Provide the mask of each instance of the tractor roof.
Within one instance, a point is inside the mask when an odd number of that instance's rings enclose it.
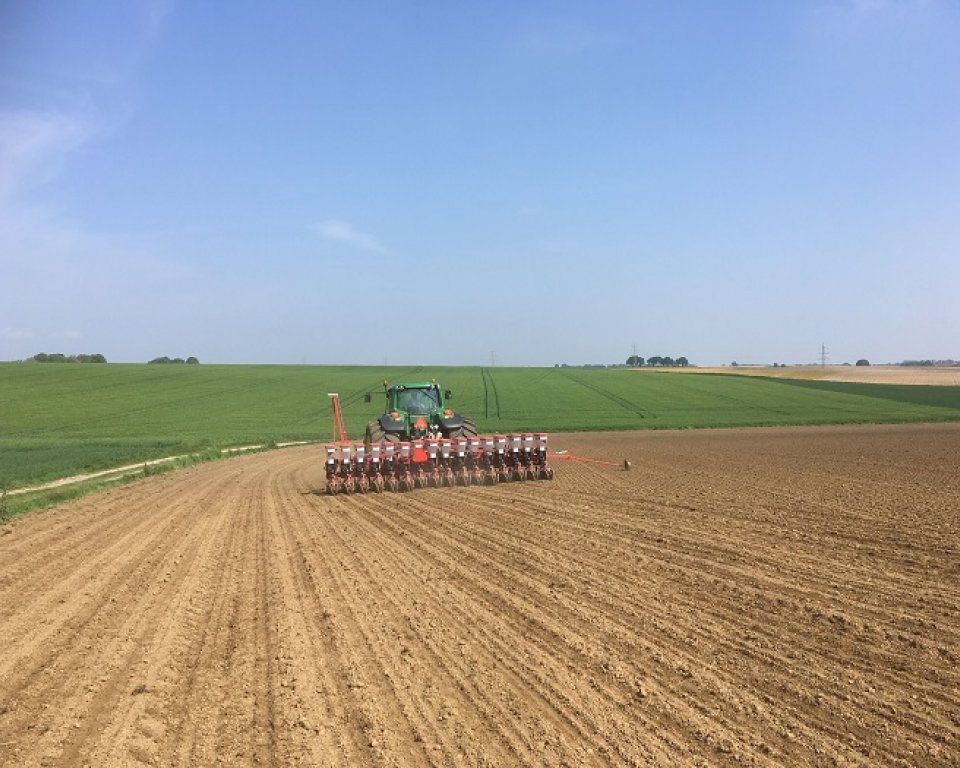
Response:
[[[402,382],[398,383],[393,383],[389,385],[389,389],[424,389],[433,388],[439,385],[435,382]]]

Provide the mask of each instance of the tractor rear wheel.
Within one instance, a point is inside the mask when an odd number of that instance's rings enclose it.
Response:
[[[461,426],[459,428],[451,430],[449,437],[453,438],[466,437],[464,438],[476,437],[479,433],[475,424],[471,419],[463,418]]]

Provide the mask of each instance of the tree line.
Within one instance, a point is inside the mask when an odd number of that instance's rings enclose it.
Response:
[[[67,355],[60,353],[39,353],[26,360],[41,363],[107,363],[105,356],[101,354],[87,354]],[[185,359],[164,356],[150,360],[149,364],[199,364],[198,358],[192,356]]]
[[[627,367],[685,367],[689,366],[689,361],[685,356],[681,356],[675,359],[668,356],[653,356],[649,358],[645,358],[637,355],[631,355],[626,362]]]
[[[191,356],[186,359],[180,358],[170,358],[166,356],[151,359],[148,364],[188,364],[192,365],[199,364],[199,360],[195,357]]]
[[[952,367],[960,365],[957,361],[951,359],[945,360],[930,360],[905,360],[899,363],[900,366],[913,367]]]
[[[89,354],[67,355],[59,353],[47,354],[49,353],[39,353],[28,359],[40,363],[106,363],[107,361],[104,355],[100,354]]]

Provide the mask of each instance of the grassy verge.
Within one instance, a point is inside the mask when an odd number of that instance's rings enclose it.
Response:
[[[232,455],[218,450],[207,451],[180,456],[159,463],[145,464],[140,468],[127,470],[113,475],[84,480],[58,487],[16,494],[12,494],[6,489],[0,490],[0,524],[8,523],[31,511],[47,508],[103,490],[135,482],[145,478],[203,463],[221,460]]]

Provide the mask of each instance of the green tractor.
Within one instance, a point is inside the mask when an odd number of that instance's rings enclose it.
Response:
[[[441,438],[474,437],[479,433],[473,421],[447,408],[445,403],[453,397],[450,389],[442,390],[436,381],[425,383],[406,383],[390,384],[384,380],[384,394],[386,398],[386,412],[375,421],[370,422],[366,428],[364,442],[368,446],[382,441],[398,442],[427,437]],[[371,393],[366,393],[365,402],[371,402]]]

